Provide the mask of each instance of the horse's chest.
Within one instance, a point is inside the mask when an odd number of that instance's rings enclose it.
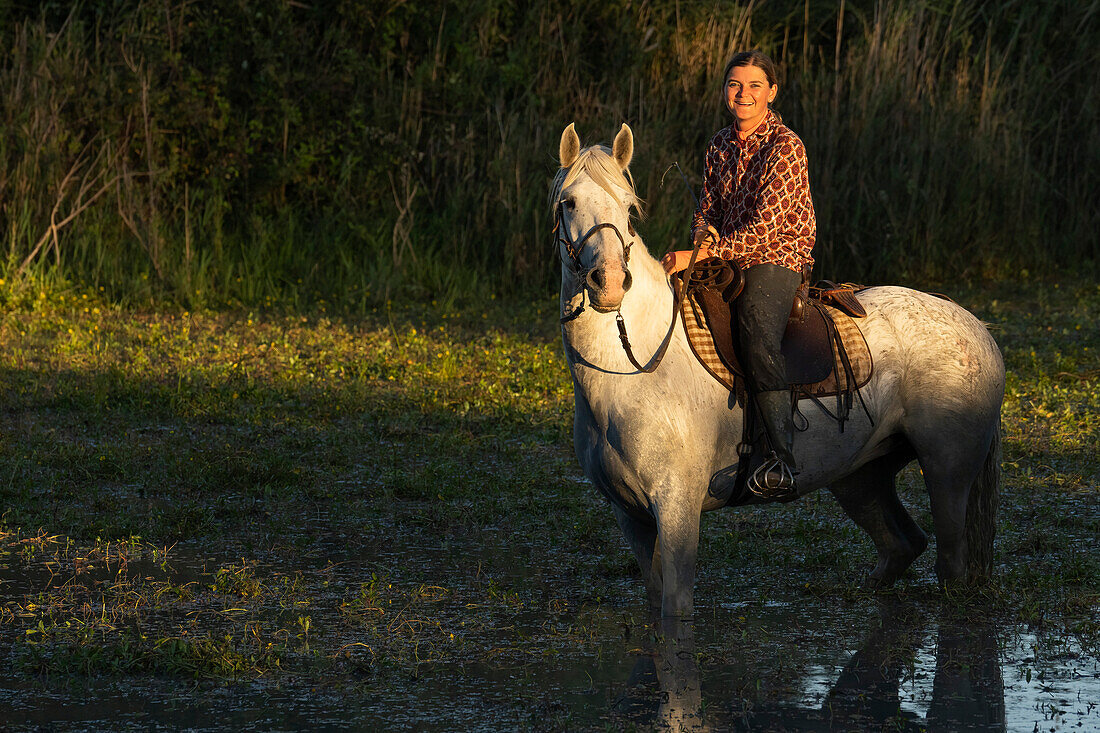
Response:
[[[648,462],[660,459],[662,435],[638,415],[630,415],[598,405],[593,405],[579,395],[576,400],[576,412],[574,430],[574,442],[578,459],[586,475],[609,498],[626,507],[648,510],[649,500],[644,488],[650,484],[644,477],[649,471]]]
[[[646,399],[636,394],[606,401],[598,400],[591,402],[579,393],[576,400],[575,445],[578,458],[586,474],[605,495],[624,506],[648,510],[653,491],[666,484],[673,473],[678,477],[678,482],[704,468],[713,456],[713,435],[721,413],[704,410],[677,394],[667,395],[660,399]],[[696,455],[701,446],[711,446],[706,456]]]

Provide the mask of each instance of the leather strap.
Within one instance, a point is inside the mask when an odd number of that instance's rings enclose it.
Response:
[[[629,360],[635,368],[644,373],[651,373],[656,370],[663,359],[671,340],[687,286],[690,282],[701,243],[695,243],[682,283],[677,283],[676,278],[671,278],[675,292],[672,308],[672,316],[669,329],[657,351],[646,366],[641,365],[633,354],[627,333],[625,321],[622,316],[621,310],[616,313],[616,323],[619,333],[620,341]]]

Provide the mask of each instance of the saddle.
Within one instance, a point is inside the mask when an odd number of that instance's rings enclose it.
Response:
[[[853,318],[864,318],[866,312],[855,296],[862,286],[823,281],[811,287],[804,271],[803,282],[797,291],[781,344],[794,414],[801,399],[810,398],[823,412],[836,420],[841,432],[860,387],[869,381],[873,368],[869,347]],[[738,463],[713,474],[708,492],[720,505],[741,504],[752,501],[753,494],[747,485],[748,474],[761,462],[766,435],[756,415],[738,355],[734,302],[743,285],[741,270],[726,260],[711,257],[696,264],[685,283],[685,273],[679,273],[674,281],[685,297],[680,298],[681,317],[691,350],[711,376],[728,388],[742,407],[744,420]],[[826,407],[821,398],[836,396],[835,414]],[[792,501],[796,495],[777,501]]]
[[[855,296],[863,286],[822,281],[811,287],[805,278],[796,295],[781,346],[793,402],[808,397],[837,421],[842,429],[852,405],[853,394],[868,382],[873,370],[871,355],[861,331],[852,319],[866,316],[866,312]],[[729,262],[718,258],[709,258],[695,264],[681,307],[682,320],[689,343],[698,360],[713,377],[733,392],[742,405],[746,404],[745,380],[739,357],[733,303],[743,284],[740,270]],[[837,396],[836,413],[829,411],[820,400],[832,396]],[[677,275],[677,287],[684,288],[683,273]]]

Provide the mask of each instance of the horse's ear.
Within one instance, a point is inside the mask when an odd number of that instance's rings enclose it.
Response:
[[[561,167],[566,168],[572,165],[576,160],[580,151],[580,140],[574,128],[574,123],[570,123],[564,130],[562,134],[559,146],[559,158]]]
[[[633,137],[631,129],[627,124],[623,123],[619,132],[616,136],[613,143],[613,157],[620,168],[624,170],[628,167],[633,155]]]

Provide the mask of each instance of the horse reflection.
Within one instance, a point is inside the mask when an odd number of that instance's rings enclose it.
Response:
[[[951,624],[940,623],[936,671],[933,688],[932,703],[928,713],[929,730],[1005,730],[1006,724],[1003,679],[999,662],[997,636],[991,624],[981,624],[970,628],[963,619],[953,619]]]
[[[694,627],[690,622],[669,618],[654,623],[653,628],[659,634],[654,638],[648,638],[646,645],[648,654],[638,659],[627,685],[627,690],[615,704],[616,712],[633,719],[652,720],[656,727],[676,731],[708,731],[712,729],[704,722],[700,670],[695,652]],[[655,708],[645,690],[655,684],[659,693]]]
[[[735,730],[846,730],[887,729],[901,731],[1005,731],[1004,689],[994,626],[974,622],[945,610],[940,613],[936,650],[936,669],[926,718],[902,709],[900,690],[924,637],[928,618],[914,606],[887,600],[881,604],[878,622],[838,676],[819,708],[802,708],[786,703],[772,703],[721,695],[704,704],[701,674],[695,650],[694,629],[690,622],[665,621],[653,628],[657,635],[649,638],[644,655],[635,665],[625,692],[615,704],[614,714],[661,730],[686,731]]]

